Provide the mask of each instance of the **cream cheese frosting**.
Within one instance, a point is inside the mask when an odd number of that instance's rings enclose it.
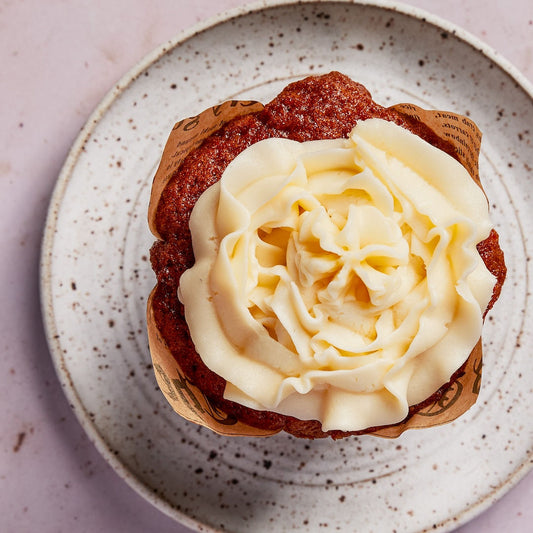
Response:
[[[205,192],[194,207],[190,222],[196,264],[181,276],[179,291],[192,339],[204,364],[227,381],[224,397],[248,407],[321,422],[323,431],[335,430],[352,431],[399,422],[407,416],[409,407],[430,397],[463,364],[481,336],[482,316],[496,281],[479,256],[475,245],[487,237],[491,227],[485,195],[458,161],[403,128],[385,120],[371,119],[357,123],[347,139],[298,142],[278,137],[253,144],[230,163],[220,181]]]

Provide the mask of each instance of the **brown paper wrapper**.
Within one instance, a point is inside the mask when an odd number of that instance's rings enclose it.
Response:
[[[241,422],[214,407],[200,389],[189,381],[177,363],[156,325],[152,304],[155,288],[147,303],[147,321],[150,349],[156,377],[159,387],[174,410],[185,419],[208,428],[222,435],[235,436],[269,436],[279,431],[257,429]],[[153,181],[148,214],[149,227],[155,236],[161,239],[155,224],[155,215],[162,192],[187,155],[196,148],[209,136],[234,118],[259,111],[264,107],[261,103],[253,101],[228,101],[175,124],[166,143],[159,166]],[[451,422],[465,412],[476,402],[480,387],[482,362],[482,344],[480,339],[464,365],[458,377],[449,384],[437,400],[425,402],[423,407],[400,423],[375,429],[367,434],[388,438],[395,438],[408,429],[426,428]],[[464,116],[445,111],[425,110],[412,104],[399,104],[391,107],[411,120],[424,123],[440,138],[453,146],[459,160],[479,186],[478,159],[482,134],[473,121]]]

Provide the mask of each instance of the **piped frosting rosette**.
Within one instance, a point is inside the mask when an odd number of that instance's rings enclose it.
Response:
[[[199,197],[190,221],[196,264],[181,276],[179,293],[193,342],[205,365],[227,381],[224,397],[248,407],[321,422],[323,430],[351,431],[397,423],[406,417],[410,407],[430,397],[464,363],[480,338],[483,313],[490,299],[495,280],[476,251],[476,244],[489,236],[491,227],[485,195],[459,162],[403,128],[378,118],[359,122],[346,139],[299,142],[277,138],[257,142],[230,162],[220,181]]]

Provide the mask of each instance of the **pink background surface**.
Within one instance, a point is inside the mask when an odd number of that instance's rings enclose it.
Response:
[[[246,4],[243,0],[0,0],[0,167],[1,229],[0,278],[3,294],[0,310],[0,341],[2,361],[0,368],[0,522],[1,532],[124,531],[131,533],[150,531],[183,533],[189,531],[152,507],[123,482],[95,450],[71,411],[54,372],[41,323],[38,280],[39,247],[48,204],[53,186],[71,145],[88,116],[113,84],[146,54],[184,29],[226,9]],[[533,3],[529,0],[449,0],[445,2],[414,0],[406,3],[417,6],[457,24],[489,44],[533,82]],[[519,533],[530,531],[533,520],[533,471],[488,510],[458,530],[462,533],[511,531]]]

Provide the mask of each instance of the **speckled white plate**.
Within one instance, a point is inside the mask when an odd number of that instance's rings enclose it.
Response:
[[[532,335],[524,326],[533,322],[530,286],[533,220],[531,200],[533,93],[522,77],[486,46],[449,24],[408,7],[332,2],[289,3],[278,2],[225,14],[183,34],[145,59],[112,90],[90,119],[68,157],[51,202],[42,254],[42,300],[50,349],[65,391],[82,425],[103,455],[121,476],[159,509],[190,527],[204,531],[317,531],[326,528],[337,531],[450,531],[490,505],[527,472],[531,464],[533,429],[530,408],[533,378]],[[172,123],[228,98],[269,99],[292,79],[337,69],[364,83],[382,105],[408,101],[427,107],[453,110],[472,116],[484,132],[481,171],[509,267],[507,284],[485,327],[485,365],[482,391],[477,405],[456,423],[429,430],[408,432],[395,441],[362,436],[341,441],[300,441],[283,434],[266,439],[224,438],[183,421],[171,411],[157,387],[152,371],[145,330],[145,303],[154,281],[148,258],[152,238],[145,222],[151,180]]]

